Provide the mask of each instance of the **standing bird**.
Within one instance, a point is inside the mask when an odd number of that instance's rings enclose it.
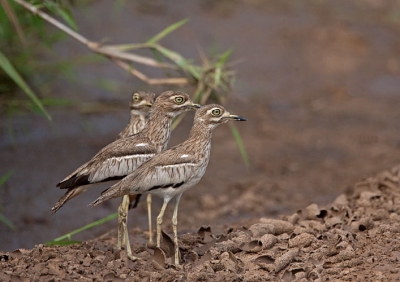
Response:
[[[222,106],[213,104],[202,107],[196,112],[193,125],[188,139],[182,143],[153,157],[153,158],[117,183],[103,192],[99,198],[89,205],[95,206],[109,199],[130,194],[152,194],[157,195],[163,198],[164,202],[160,212],[157,218],[157,247],[161,246],[161,226],[163,219],[164,212],[169,201],[174,198],[175,203],[172,221],[174,235],[175,251],[175,265],[179,265],[179,252],[177,232],[177,220],[178,206],[182,193],[189,189],[199,182],[206,170],[208,164],[211,146],[212,131],[220,124],[228,122],[229,120],[246,121],[243,117],[231,114],[227,111]]]
[[[116,140],[102,149],[89,161],[76,170],[56,185],[62,189],[68,189],[66,193],[52,209],[54,213],[69,199],[63,200],[69,193],[74,194],[76,189],[80,194],[86,189],[81,186],[108,181],[121,179],[135,170],[141,165],[165,149],[169,140],[171,131],[171,125],[173,118],[182,113],[190,110],[200,108],[200,105],[194,103],[186,93],[175,91],[166,91],[157,97],[151,109],[147,124],[145,128],[137,134]],[[132,260],[136,259],[132,254],[129,241],[126,224],[126,213],[123,217],[124,222],[119,224],[119,229],[123,229],[123,239],[118,238],[118,249],[121,248],[120,242],[123,240],[126,244],[127,254]]]
[[[147,122],[149,115],[150,109],[154,101],[155,97],[155,93],[151,92],[143,91],[137,91],[132,94],[132,99],[130,103],[130,120],[128,124],[123,131],[118,134],[118,138],[122,138],[130,136],[136,134],[144,128]]]
[[[151,92],[139,91],[133,93],[132,98],[130,105],[130,120],[128,124],[124,130],[118,135],[118,139],[130,136],[137,133],[143,129],[146,124],[150,112],[150,108],[154,102],[155,94]],[[74,187],[66,192],[59,200],[56,204],[51,210],[54,214],[59,209],[68,201],[86,191],[90,186],[84,185],[86,186]]]
[[[147,122],[149,116],[149,112],[150,108],[154,102],[155,97],[155,93],[143,91],[139,91],[134,93],[133,93],[131,102],[130,103],[130,120],[128,124],[123,131],[119,133],[118,138],[124,138],[136,134],[142,130],[145,126]],[[141,195],[134,195],[130,196],[124,196],[118,210],[118,236],[117,234],[118,242],[117,244],[119,247],[126,242],[120,242],[125,240],[125,237],[122,237],[122,231],[123,222],[127,222],[127,216],[129,209],[136,207]],[[148,223],[149,227],[149,243],[153,244],[151,213],[151,197],[150,193],[147,197]]]

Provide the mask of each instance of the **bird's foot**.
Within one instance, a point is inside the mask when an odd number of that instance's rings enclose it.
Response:
[[[183,266],[178,263],[178,264],[171,265],[168,267],[175,269],[177,271],[183,271]]]
[[[146,242],[146,247],[150,249],[155,249],[157,247],[155,243],[153,242],[148,242],[147,244]]]
[[[137,257],[136,257],[131,254],[127,254],[127,257],[132,261],[136,261],[141,259]]]

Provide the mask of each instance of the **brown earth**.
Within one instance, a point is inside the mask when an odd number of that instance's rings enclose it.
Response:
[[[314,203],[289,216],[280,216],[279,219],[262,218],[254,224],[240,227],[232,227],[222,233],[214,233],[210,227],[201,227],[198,232],[186,233],[179,237],[182,268],[178,269],[172,264],[174,247],[171,238],[164,232],[162,249],[147,248],[146,244],[137,242],[139,238],[143,241],[148,236],[139,229],[132,230],[130,234],[135,241],[134,252],[140,259],[134,262],[127,258],[125,251],[116,252],[115,247],[116,239],[114,230],[98,238],[87,241],[82,244],[63,247],[46,247],[39,245],[30,250],[20,249],[6,253],[0,253],[0,281],[278,281],[394,281],[400,279],[400,166],[357,183],[348,189],[347,193],[339,195],[334,202],[322,208]],[[249,187],[248,193],[258,194],[254,187]]]
[[[110,63],[82,65],[75,71],[82,85],[61,82],[54,91],[58,96],[78,100],[85,113],[78,113],[76,108],[52,109],[52,124],[35,115],[8,116],[0,121],[0,175],[13,171],[12,177],[0,190],[0,211],[16,225],[15,231],[0,223],[0,281],[114,280],[191,281],[242,281],[277,280],[398,281],[399,180],[400,140],[399,128],[400,112],[400,28],[398,16],[399,1],[364,0],[312,1],[181,1],[175,6],[160,3],[143,7],[127,3],[117,18],[108,1],[99,1],[75,12],[82,33],[98,40],[109,34],[116,43],[145,40],[169,24],[188,16],[190,22],[162,42],[167,46],[189,57],[198,58],[197,47],[211,46],[221,52],[233,46],[235,59],[246,59],[236,67],[238,79],[227,108],[233,113],[246,116],[249,122],[237,124],[250,159],[250,168],[244,165],[228,127],[220,126],[214,133],[210,164],[201,182],[183,195],[180,205],[178,228],[180,237],[182,272],[171,266],[170,243],[164,246],[167,258],[146,247],[146,209],[143,203],[130,213],[129,220],[132,247],[142,260],[135,262],[128,261],[124,252],[115,252],[116,221],[74,235],[73,239],[84,243],[67,247],[42,247],[44,243],[116,211],[120,200],[115,200],[91,210],[86,206],[110,184],[101,185],[74,199],[52,217],[49,210],[63,193],[54,185],[117,136],[127,120],[127,102],[132,89],[147,89],[160,93],[162,89],[123,78]],[[71,40],[54,49],[65,61],[88,51]],[[188,115],[172,135],[171,146],[184,140],[191,125],[193,115]],[[111,97],[110,92],[96,86],[96,81],[106,78],[115,80],[120,87],[112,93],[122,93]],[[170,219],[173,211],[168,206],[163,226],[167,235],[172,233]],[[107,111],[91,112],[89,101],[106,107]],[[161,201],[154,197],[153,216],[159,212]]]

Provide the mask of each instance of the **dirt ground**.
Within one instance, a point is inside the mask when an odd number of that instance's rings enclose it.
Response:
[[[1,119],[0,156],[0,175],[14,170],[13,176],[0,190],[0,210],[17,226],[16,231],[0,224],[0,281],[278,281],[399,281],[400,183],[400,127],[400,37],[399,2],[374,0],[312,1],[272,1],[181,1],[175,8],[154,0],[155,6],[127,5],[116,21],[107,1],[99,1],[76,14],[82,33],[97,39],[113,33],[113,42],[127,42],[126,38],[146,39],[167,25],[188,16],[190,22],[175,33],[173,39],[166,38],[163,44],[190,57],[198,58],[197,46],[211,46],[221,52],[234,46],[234,59],[245,59],[237,65],[238,77],[234,91],[226,106],[230,112],[245,116],[249,121],[237,125],[249,156],[250,168],[244,165],[228,126],[222,125],[214,132],[210,164],[201,182],[183,195],[180,205],[178,225],[182,271],[171,265],[171,244],[168,235],[164,236],[163,251],[147,248],[146,204],[141,203],[129,216],[130,238],[134,252],[141,260],[134,262],[127,260],[125,252],[115,252],[116,221],[111,222],[73,236],[84,243],[63,247],[44,247],[44,243],[116,211],[119,199],[91,209],[86,206],[109,184],[101,185],[74,199],[52,217],[49,210],[63,193],[54,185],[116,137],[127,121],[127,102],[132,89],[149,89],[145,85],[121,75],[108,63],[80,67],[77,73],[84,84],[72,86],[68,83],[58,84],[59,96],[79,100],[84,104],[90,101],[108,107],[106,112],[77,113],[76,109],[52,109],[52,124],[33,114]],[[110,97],[110,93],[95,87],[96,80],[105,77],[119,81],[121,95]],[[54,49],[67,59],[86,53],[86,49],[71,41]],[[193,117],[190,113],[173,133],[170,145],[175,145],[186,138]],[[172,208],[168,207],[163,225],[166,234],[172,235],[171,222]],[[154,197],[153,216],[159,212],[161,201]],[[102,14],[100,23],[95,14]],[[159,94],[163,89],[152,88]],[[97,29],[104,25],[108,30]],[[142,29],[127,29],[138,26]]]
[[[108,232],[102,236],[77,245],[62,247],[46,247],[41,244],[30,250],[20,249],[6,253],[0,253],[0,281],[7,281],[328,281],[396,281],[400,279],[400,166],[368,178],[351,186],[346,193],[340,195],[330,204],[320,208],[317,204],[312,204],[288,216],[279,216],[279,219],[261,218],[256,223],[237,227],[230,227],[222,233],[215,233],[210,226],[203,226],[196,232],[182,234],[179,239],[182,268],[177,268],[173,265],[174,247],[172,240],[167,234],[163,234],[162,248],[148,248],[146,244],[138,243],[138,237],[145,241],[148,235],[139,229],[133,229],[130,234],[135,239],[134,248],[139,260],[133,262],[128,259],[124,251],[115,251],[115,231]],[[247,193],[257,193],[256,189],[249,188]]]

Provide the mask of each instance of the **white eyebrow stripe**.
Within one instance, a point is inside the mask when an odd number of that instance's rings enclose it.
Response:
[[[149,144],[147,143],[138,143],[140,144],[136,144],[135,147],[139,147],[146,146]]]

